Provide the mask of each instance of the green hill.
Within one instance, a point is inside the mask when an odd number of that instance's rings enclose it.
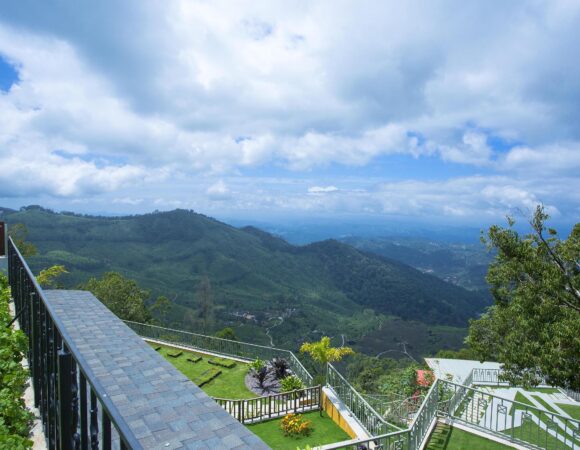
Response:
[[[198,325],[196,289],[202,276],[209,276],[216,305],[216,327],[233,326],[242,339],[269,344],[268,327],[275,344],[295,348],[305,339],[316,339],[323,333],[339,339],[342,333],[355,348],[361,342],[376,342],[366,337],[380,331],[383,323],[397,324],[390,317],[394,316],[419,322],[430,331],[451,327],[462,336],[468,319],[483,309],[486,301],[477,294],[452,285],[398,262],[358,250],[346,244],[331,240],[300,247],[252,227],[236,228],[200,214],[184,210],[124,217],[95,217],[53,212],[37,207],[30,207],[17,211],[3,210],[1,217],[9,223],[25,223],[29,230],[29,240],[38,246],[39,255],[29,260],[34,270],[54,264],[64,264],[70,272],[61,281],[69,288],[108,271],[118,271],[152,291],[152,298],[164,294],[174,304],[166,320],[167,324],[195,331]],[[417,354],[435,351],[426,342],[416,348]],[[379,349],[373,348],[367,351],[372,354]],[[254,316],[240,317],[244,312]]]

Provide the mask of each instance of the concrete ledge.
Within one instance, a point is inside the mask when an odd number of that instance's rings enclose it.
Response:
[[[327,387],[322,387],[323,394],[327,400],[331,402],[334,408],[348,425],[348,426],[356,436],[356,439],[367,439],[371,437],[356,418],[334,392],[333,390]],[[344,429],[339,422],[339,426]]]

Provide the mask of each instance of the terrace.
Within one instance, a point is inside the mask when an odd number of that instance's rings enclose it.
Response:
[[[119,320],[87,291],[42,291],[13,242],[8,241],[9,278],[18,321],[29,340],[29,360],[35,405],[39,409],[48,448],[132,448],[292,448],[309,446],[324,449],[356,449],[485,448],[580,448],[579,406],[568,394],[554,388],[529,392],[502,385],[499,368],[495,371],[473,367],[459,383],[438,377],[423,400],[393,417],[393,402],[386,403],[361,396],[332,365],[328,365],[324,386],[314,386],[312,377],[291,351]],[[257,359],[268,361],[282,357],[304,385],[304,389],[260,395],[250,389],[246,380],[250,364]],[[297,439],[285,437],[279,423],[290,413],[302,414],[312,422],[314,430],[310,436]]]

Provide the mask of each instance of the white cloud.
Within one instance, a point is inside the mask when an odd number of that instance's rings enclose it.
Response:
[[[233,9],[228,2],[175,1],[127,2],[122,4],[106,0],[98,4],[45,2],[41,5],[24,0],[5,5],[0,20],[0,53],[17,66],[21,81],[6,93],[0,93],[0,196],[28,196],[42,193],[62,197],[113,195],[119,199],[143,198],[136,191],[158,185],[168,205],[177,194],[166,180],[190,179],[201,175],[220,179],[260,167],[311,174],[310,188],[324,188],[324,182],[342,186],[329,200],[306,194],[306,208],[341,208],[381,213],[422,211],[461,216],[531,204],[546,197],[557,210],[578,210],[577,196],[565,188],[560,200],[548,191],[563,178],[574,181],[580,168],[580,90],[579,3],[562,0],[541,3],[510,2],[500,9],[486,1],[457,3],[371,2],[365,9],[356,4],[330,2],[243,2]],[[404,174],[409,181],[386,182],[375,193],[342,188],[343,182],[315,175],[334,165],[371,169],[376,158],[394,155],[429,156],[481,170],[484,178],[420,181],[426,175]],[[287,208],[305,201],[305,196],[275,189],[244,200],[268,208]],[[209,187],[197,185],[199,202],[217,200],[220,206],[237,200],[223,180]],[[493,141],[518,142],[517,148],[498,151]],[[461,194],[444,193],[445,188],[459,190]],[[448,199],[447,210],[438,204]]]
[[[220,200],[218,201],[227,200],[230,198],[231,194],[229,189],[223,180],[219,180],[208,188],[206,192],[209,198],[213,200]]]
[[[313,186],[308,188],[308,193],[313,194],[324,194],[331,193],[339,191],[339,189],[335,186]]]

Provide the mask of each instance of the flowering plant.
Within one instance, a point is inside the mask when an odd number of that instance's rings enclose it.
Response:
[[[298,437],[299,436],[308,436],[312,431],[312,423],[299,414],[289,413],[282,419],[280,427],[286,436]]]

